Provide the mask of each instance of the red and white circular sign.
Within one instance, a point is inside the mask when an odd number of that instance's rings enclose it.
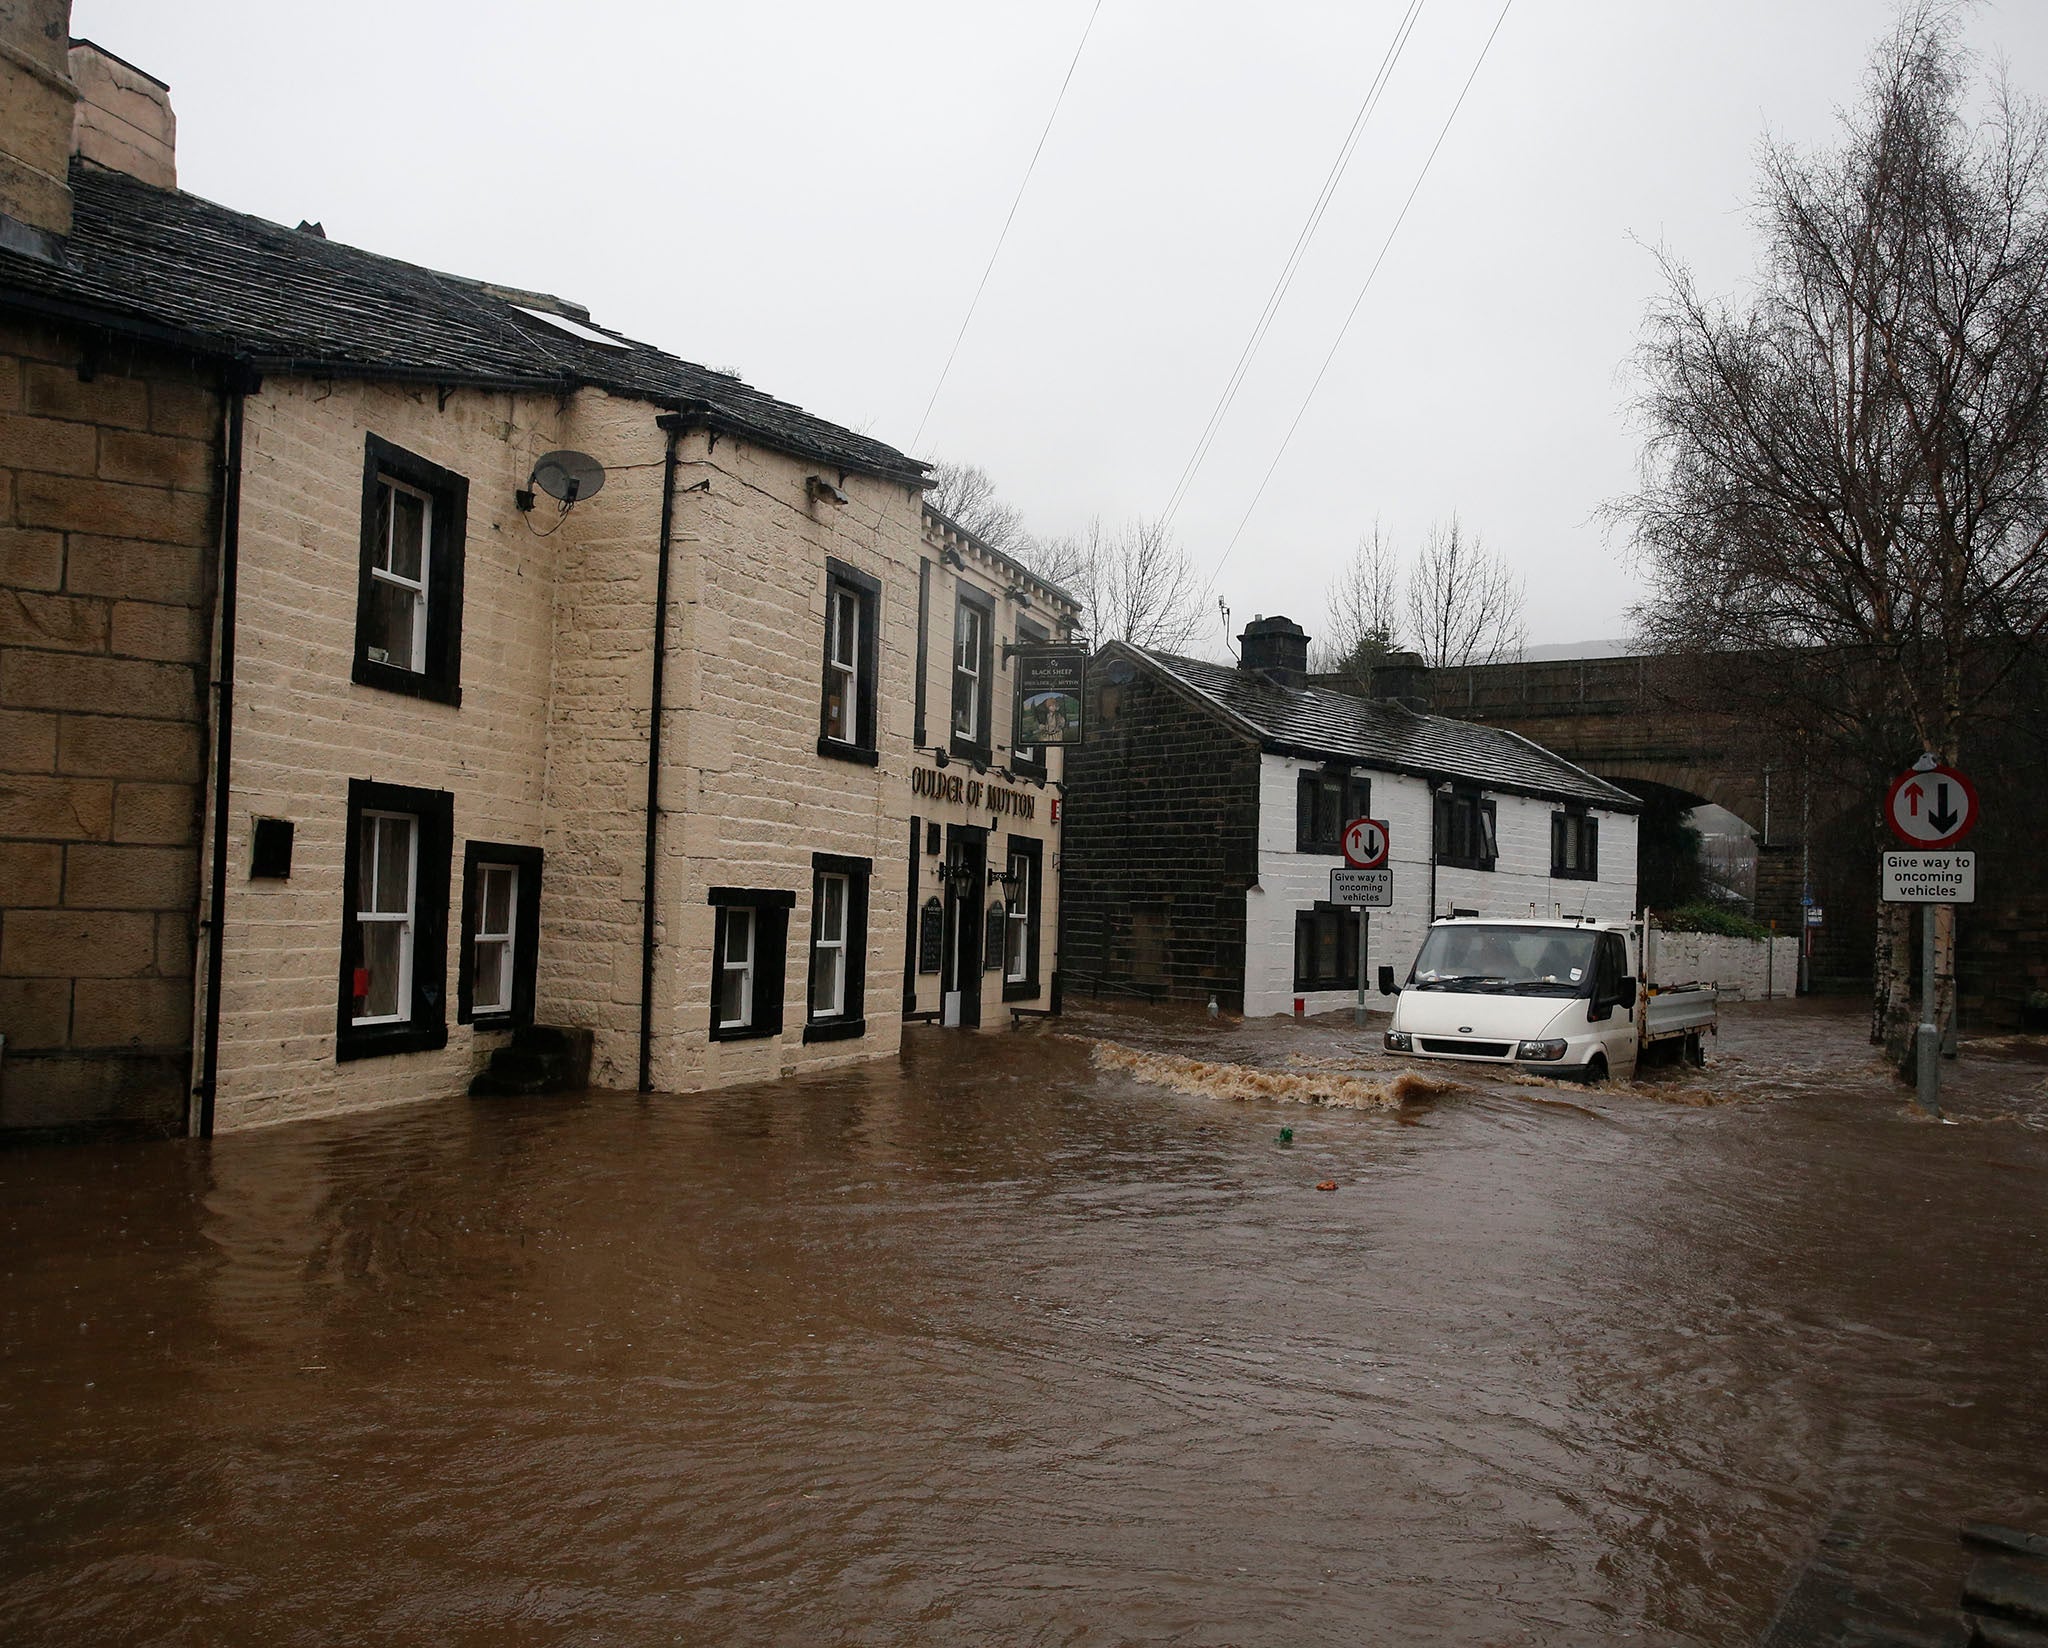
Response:
[[[1354,868],[1370,869],[1383,867],[1388,859],[1389,835],[1385,821],[1366,818],[1349,821],[1344,831],[1342,845],[1347,865]]]
[[[1980,809],[1974,787],[1963,774],[1947,767],[1938,766],[1931,769],[1907,771],[1895,780],[1887,796],[1886,819],[1895,835],[1909,847],[1932,850],[1951,846],[1968,835],[1978,822]]]

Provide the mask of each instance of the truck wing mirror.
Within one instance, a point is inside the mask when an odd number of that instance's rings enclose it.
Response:
[[[1619,982],[1619,1004],[1626,1010],[1634,1010],[1637,998],[1637,980],[1633,977],[1624,977]]]
[[[1386,997],[1398,994],[1399,988],[1395,981],[1395,974],[1393,966],[1389,964],[1380,964],[1378,968],[1378,992]]]

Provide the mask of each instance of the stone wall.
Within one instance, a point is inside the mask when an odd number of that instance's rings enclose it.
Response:
[[[551,626],[560,538],[538,538],[512,504],[538,453],[562,444],[555,398],[417,388],[273,378],[248,400],[245,419],[237,656],[217,1125],[220,1130],[426,1096],[458,1094],[502,1035],[455,1023],[453,997],[463,841],[542,845],[546,715],[553,669]],[[448,1041],[444,1049],[335,1061],[348,783],[351,777],[453,792],[455,844],[449,886]],[[459,707],[353,683],[366,432],[467,476],[468,484]],[[249,833],[256,816],[290,819],[296,832],[290,879],[252,879]],[[627,487],[601,495],[569,519],[585,528],[642,506]],[[557,863],[550,852],[542,892],[551,901]]]
[[[1060,948],[1069,997],[1135,985],[1178,999],[1203,1001],[1213,994],[1233,1012],[1241,1007],[1246,955],[1246,892],[1258,875],[1259,749],[1150,674],[1131,665],[1131,679],[1116,685],[1100,656],[1089,672],[1088,741],[1067,753],[1062,862],[1064,904]]]
[[[1733,999],[1760,1000],[1794,996],[1797,992],[1799,940],[1795,935],[1766,940],[1652,929],[1646,976],[1657,984],[1712,983]]]
[[[126,351],[86,354],[77,339],[9,324],[0,330],[0,1037],[0,1128],[124,1122],[168,1131],[183,1125],[188,1088],[199,810],[220,404],[207,379],[182,362]]]

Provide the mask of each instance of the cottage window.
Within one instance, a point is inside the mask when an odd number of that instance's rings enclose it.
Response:
[[[1370,815],[1370,778],[1341,768],[1325,769],[1305,769],[1299,773],[1297,784],[1297,851],[1321,853],[1341,853],[1344,826],[1353,819]]]
[[[1011,767],[1028,776],[1044,776],[1046,769],[1044,746],[1014,746],[1016,729],[1022,708],[1022,693],[1013,689],[1011,693],[1013,747],[1011,753]],[[1017,643],[1019,647],[1044,645],[1050,638],[1049,632],[1028,620],[1020,618],[1017,624]]]
[[[537,965],[540,891],[543,856],[539,849],[496,843],[470,841],[464,851],[462,948],[458,984],[458,1020],[475,1024],[483,1030],[532,1023]]]
[[[734,909],[724,913],[723,940],[720,949],[720,974],[717,1003],[717,1025],[724,1030],[749,1028],[752,1018],[754,990],[754,912],[750,909]]]
[[[418,832],[418,819],[404,814],[366,812],[361,815],[362,842],[357,863],[356,920],[360,928],[361,958],[355,981],[353,1023],[358,1026],[406,1022],[411,1009]]]
[[[872,860],[816,853],[813,857],[813,892],[808,1015],[803,1037],[807,1041],[841,1039],[865,1034],[864,993],[867,938],[868,887]]]
[[[1556,878],[1598,880],[1598,820],[1582,811],[1566,811],[1553,814],[1551,822],[1551,875]]]
[[[712,887],[708,901],[715,907],[709,1025],[710,1038],[715,1041],[771,1036],[781,1033],[788,914],[796,895],[785,890]]]
[[[812,1018],[834,1018],[843,1014],[845,1002],[847,932],[847,877],[835,874],[820,874],[815,881],[815,923],[812,947],[811,1014]]]
[[[1498,856],[1494,801],[1482,799],[1475,791],[1443,790],[1436,793],[1434,809],[1434,846],[1438,864],[1487,871],[1493,871]]]
[[[988,761],[991,749],[989,718],[993,603],[976,592],[960,591],[957,597],[955,630],[951,728],[954,753],[967,758]]]
[[[1037,839],[1011,837],[1008,847],[1003,962],[1003,998],[1008,1001],[1037,999],[1041,993],[1040,975],[1042,874],[1043,843]]]
[[[828,559],[820,735],[817,748],[821,755],[873,764],[879,759],[876,742],[876,686],[877,622],[880,582],[836,560]]]
[[[460,703],[461,614],[467,483],[463,477],[373,435],[366,437],[356,643],[352,677],[357,683],[451,703]]]
[[[1297,912],[1295,938],[1294,988],[1298,990],[1340,989],[1356,985],[1358,918],[1348,907],[1319,902],[1311,909]]]
[[[428,494],[383,475],[378,478],[378,510],[371,566],[371,602],[365,649],[369,660],[409,671],[420,672],[425,662],[427,599],[432,501]]]
[[[350,784],[344,855],[344,887],[336,1056],[340,1060],[444,1046],[446,1039],[446,922],[450,871],[452,799],[447,793],[356,780]]]

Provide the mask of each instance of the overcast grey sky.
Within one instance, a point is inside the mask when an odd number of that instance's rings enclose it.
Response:
[[[225,204],[422,264],[573,297],[607,324],[907,448],[1095,2],[830,4],[278,4],[276,0],[75,0],[74,29],[171,83],[183,187]],[[1717,291],[1736,291],[1754,262],[1750,202],[1760,137],[1825,142],[1893,8],[1880,0],[1516,0],[1309,413],[1216,583],[1236,620],[1285,611],[1317,631],[1329,578],[1376,515],[1406,547],[1452,509],[1527,576],[1530,640],[1544,644],[1620,634],[1639,585],[1592,512],[1632,482],[1638,444],[1625,419],[1628,354],[1657,279],[1649,244],[1668,243]],[[916,453],[981,463],[1041,533],[1163,510],[1394,33],[1407,0],[1269,4],[1106,0],[968,336]],[[1226,549],[1497,17],[1500,0],[1428,0],[1291,291],[1174,525],[1205,577]],[[2005,0],[1973,12],[1967,36],[2031,95],[2048,95],[2048,4]]]

